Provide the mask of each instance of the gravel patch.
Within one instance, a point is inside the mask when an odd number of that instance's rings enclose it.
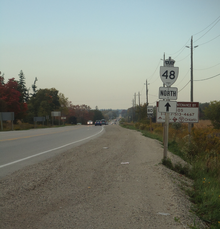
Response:
[[[179,186],[184,181],[190,185],[192,181],[166,168],[160,164],[163,154],[163,149],[158,141],[143,136],[138,132],[115,125],[105,127],[106,131],[102,136],[65,152],[59,155],[15,172],[0,180],[0,228],[9,229],[27,228],[36,229],[84,228],[99,229],[109,228],[116,229],[122,228],[131,229],[155,228],[162,229],[178,229],[187,228],[194,223],[194,218],[202,227],[202,223],[190,213],[190,202]],[[176,160],[181,160],[175,156]]]

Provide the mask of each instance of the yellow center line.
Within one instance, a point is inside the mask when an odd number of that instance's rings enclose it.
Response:
[[[10,141],[22,139],[26,138],[30,138],[40,136],[52,134],[55,134],[65,132],[72,131],[70,130],[65,130],[63,131],[59,131],[51,133],[40,134],[36,135],[26,136],[16,138],[6,139],[0,140],[0,142],[5,141]],[[81,127],[78,127],[74,129],[78,129]]]

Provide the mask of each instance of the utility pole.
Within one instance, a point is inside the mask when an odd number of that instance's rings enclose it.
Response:
[[[134,99],[132,99],[132,122],[134,122]]]
[[[139,104],[140,107],[140,92],[138,92]]]
[[[193,36],[191,36],[191,94],[190,99],[191,97],[191,102],[193,102]]]
[[[193,46],[193,36],[191,36],[191,47],[187,46],[186,47],[191,49],[191,84],[190,97],[190,101],[193,102],[193,48],[195,48],[199,46],[197,45],[198,46]],[[193,127],[193,123],[189,123],[188,126],[188,130],[190,134],[191,132],[191,128]]]
[[[146,104],[148,107],[148,84],[146,79]]]
[[[134,107],[136,107],[136,93],[134,93]]]

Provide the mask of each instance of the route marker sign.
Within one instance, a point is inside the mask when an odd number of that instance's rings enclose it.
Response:
[[[160,100],[159,103],[159,112],[164,112],[169,113],[176,112],[177,104],[177,102],[173,101],[166,101]]]
[[[159,99],[164,99],[173,100],[177,100],[178,90],[176,87],[159,87]]]
[[[153,114],[153,106],[147,106],[147,114]]]
[[[167,67],[161,66],[160,69],[160,77],[162,81],[165,85],[169,87],[173,84],[174,84],[178,77],[179,71],[179,67]]]

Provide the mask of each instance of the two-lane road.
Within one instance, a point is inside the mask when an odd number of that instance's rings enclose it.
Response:
[[[71,126],[55,128],[36,129],[24,131],[18,131],[0,132],[0,176],[1,178],[8,174],[17,170],[27,165],[33,164],[52,156],[63,152],[75,146],[79,145],[92,139],[98,136],[103,133],[104,127],[87,126],[79,125],[77,126]]]

